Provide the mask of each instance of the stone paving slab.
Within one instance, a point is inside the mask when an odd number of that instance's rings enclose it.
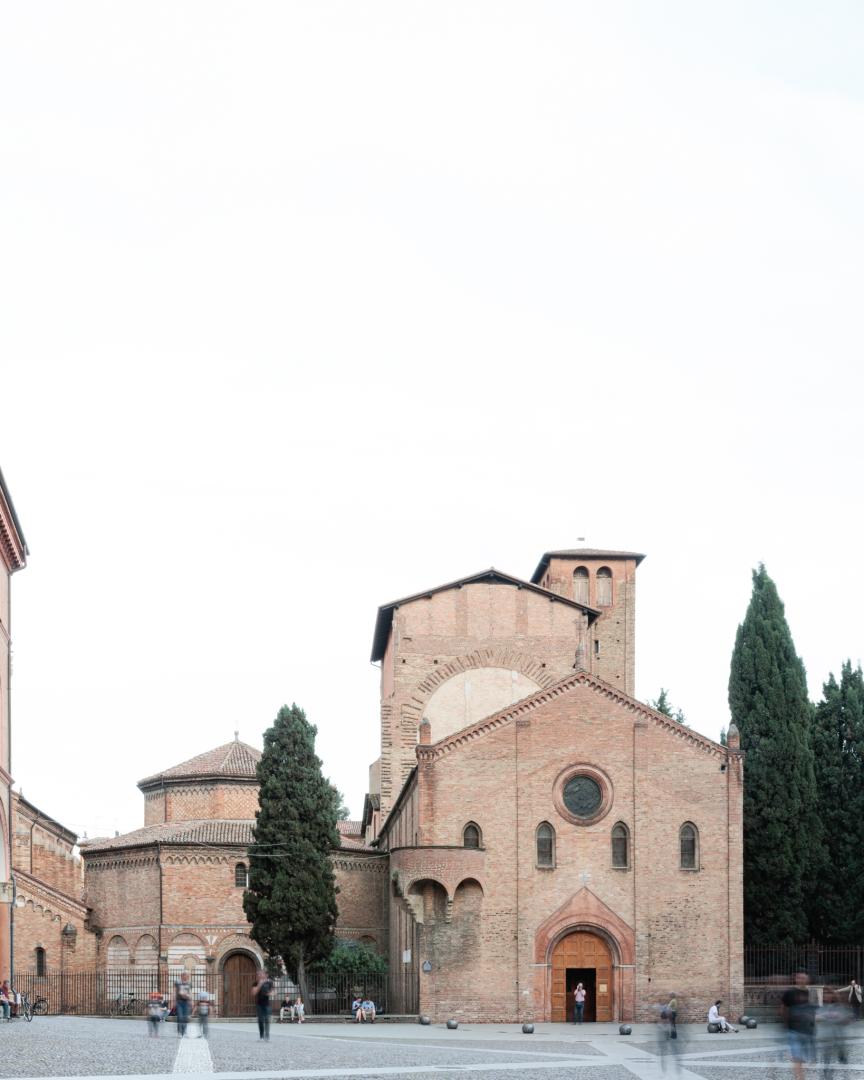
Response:
[[[146,1026],[132,1021],[104,1021],[102,1025],[67,1017],[37,1017],[30,1023],[20,1020],[0,1024],[0,1077],[86,1076],[107,1074],[172,1073],[178,1041],[174,1030],[160,1038],[149,1038]]]

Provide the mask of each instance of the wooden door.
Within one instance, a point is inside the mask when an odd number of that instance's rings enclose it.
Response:
[[[551,1022],[564,1022],[573,1018],[573,1003],[567,993],[567,970],[586,969],[595,971],[594,983],[596,999],[593,1003],[594,1009],[586,1008],[586,1015],[595,1014],[597,1022],[611,1022],[614,1016],[613,995],[613,969],[610,949],[603,939],[589,932],[578,931],[563,937],[556,946],[552,954],[551,995]]]
[[[227,956],[223,965],[223,993],[221,1015],[232,1017],[250,1017],[255,1015],[255,1004],[252,997],[252,988],[256,981],[256,965],[254,960],[249,954],[238,952]]]

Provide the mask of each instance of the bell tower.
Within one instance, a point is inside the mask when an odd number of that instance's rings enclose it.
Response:
[[[531,580],[542,587],[595,609],[599,615],[590,627],[587,652],[584,658],[584,668],[632,697],[635,693],[635,570],[645,556],[639,553],[587,548],[548,551],[542,557]]]

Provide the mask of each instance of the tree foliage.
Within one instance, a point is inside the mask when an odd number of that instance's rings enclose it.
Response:
[[[813,731],[814,764],[819,817],[830,843],[830,858],[825,858],[820,869],[820,902],[814,906],[811,933],[821,942],[831,945],[859,944],[864,938],[864,912],[860,904],[844,902],[850,894],[850,884],[861,882],[864,871],[864,676],[860,667],[854,668],[849,661],[843,664],[839,683],[832,673],[823,687],[823,697],[816,707]]]
[[[325,959],[316,962],[315,969],[340,974],[385,974],[388,969],[386,960],[374,949],[363,943],[348,943],[338,942],[334,947],[330,955]]]
[[[298,706],[282,706],[272,727],[265,733],[263,754],[257,770],[260,789],[253,844],[250,848],[250,885],[244,896],[244,909],[252,925],[251,934],[271,958],[279,958],[306,998],[305,971],[308,964],[331,955],[337,913],[335,879],[329,852],[340,845],[336,825],[338,804],[332,784],[321,775],[321,763],[314,751],[315,729]]]
[[[668,691],[662,687],[656,700],[648,702],[649,706],[664,715],[686,726],[687,726],[686,716],[681,709],[673,707]]]
[[[808,698],[804,665],[797,655],[775,585],[761,564],[753,573],[753,590],[744,621],[738,628],[730,671],[729,704],[745,755],[744,816],[744,903],[745,939],[751,944],[807,941],[808,932],[807,909],[821,858],[821,832],[815,806],[815,785],[811,739],[812,707]]]

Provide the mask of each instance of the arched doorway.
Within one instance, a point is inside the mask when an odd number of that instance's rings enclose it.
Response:
[[[234,952],[225,957],[222,967],[222,1015],[230,1017],[250,1017],[255,1015],[255,1005],[250,992],[256,981],[257,965],[254,957],[245,952]]]
[[[584,1017],[586,1021],[611,1022],[614,1017],[613,966],[610,947],[603,938],[596,934],[581,930],[569,933],[560,939],[553,949],[551,962],[552,1022],[572,1021],[574,1010],[573,992],[578,982],[582,982],[587,992]]]

